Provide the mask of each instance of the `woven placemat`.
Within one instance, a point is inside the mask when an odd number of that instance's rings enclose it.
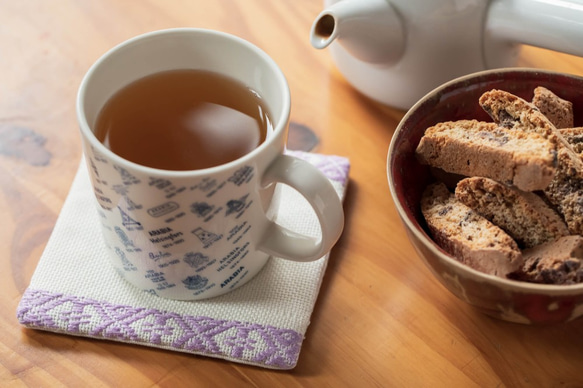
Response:
[[[85,166],[81,164],[54,229],[30,282],[18,306],[17,316],[21,324],[29,328],[155,347],[217,358],[274,369],[291,369],[296,365],[327,263],[329,254],[314,262],[300,263],[272,257],[256,277],[245,285],[225,295],[201,301],[179,301],[164,299],[139,290],[122,279],[112,267],[100,265],[109,254],[103,243],[89,179]],[[321,232],[315,215],[301,194],[282,184],[278,223],[293,230],[310,235],[316,235]],[[347,158],[295,151],[289,153],[316,165],[329,179],[342,199],[348,181],[349,163]]]

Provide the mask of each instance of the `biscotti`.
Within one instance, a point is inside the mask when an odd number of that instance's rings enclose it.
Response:
[[[459,261],[479,271],[521,281],[550,284],[583,284],[583,127],[574,128],[573,105],[546,88],[536,88],[531,103],[502,90],[491,90],[482,95],[478,102],[495,122],[479,122],[473,119],[439,123],[427,129],[416,150],[417,160],[428,165],[434,179],[439,182],[428,185],[421,199],[421,210],[432,238],[439,246]],[[534,176],[541,177],[542,165],[550,171],[546,186],[531,182]]]
[[[518,244],[522,248],[530,248],[556,239],[569,234],[568,228],[559,214],[555,211],[541,198],[537,194],[523,191],[511,186],[505,185],[488,178],[478,177],[472,177],[461,180],[457,185],[455,195],[458,200],[507,232]]]
[[[556,150],[553,144],[537,133],[524,131],[514,131],[496,124],[473,120],[462,120],[440,123],[427,129],[416,150],[416,154],[420,162],[431,166],[440,168],[448,172],[468,176],[482,176],[491,178],[501,182],[514,185],[525,191],[541,190],[547,187],[553,179],[555,172],[555,160]]]
[[[575,234],[583,235],[583,178],[575,174],[570,173],[573,169],[572,165],[564,165],[557,171],[555,179],[551,183],[544,191],[546,198],[554,205],[565,220],[572,235]]]
[[[474,211],[457,200],[443,183],[430,184],[423,193],[421,201],[421,210],[433,239],[439,246],[462,263],[482,272],[501,277],[505,277],[510,273],[517,271],[522,265],[522,255],[516,243],[508,234]]]
[[[532,104],[510,93],[499,90],[493,90],[483,94],[479,100],[481,107],[499,124],[516,131],[535,132],[543,136],[556,145],[557,169],[552,181],[544,190],[545,197],[554,205],[565,220],[571,234],[583,234],[583,160],[548,119]]]
[[[501,90],[493,89],[482,94],[479,99],[479,103],[482,108],[498,124],[506,128],[519,130],[527,132],[535,132],[548,139],[554,142],[560,141],[556,134],[556,128],[545,115],[541,113],[537,107],[523,99],[511,93]]]
[[[570,128],[574,126],[573,106],[572,102],[563,99],[545,87],[540,86],[534,89],[534,94],[532,102],[540,111],[543,115],[547,117],[552,124],[557,128]]]
[[[579,236],[569,236],[523,251],[524,265],[516,272],[509,276],[513,279],[536,283],[551,284],[574,284],[583,282],[583,237]]]
[[[490,91],[483,93],[479,100],[481,106],[497,124],[513,130],[527,132],[533,132],[537,133],[556,145],[557,159],[557,164],[559,168],[562,162],[571,166],[577,174],[583,176],[583,162],[574,151],[571,146],[547,117],[543,115],[536,106],[508,92],[494,89]]]

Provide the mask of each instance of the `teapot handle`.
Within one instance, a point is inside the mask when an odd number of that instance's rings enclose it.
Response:
[[[497,60],[502,58],[499,53],[514,43],[529,45],[583,57],[583,1],[579,0],[550,1],[544,0],[494,0],[490,3],[486,19],[484,35],[486,42],[486,59],[489,67],[499,67]]]

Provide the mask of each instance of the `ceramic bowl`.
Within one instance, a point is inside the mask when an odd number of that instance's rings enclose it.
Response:
[[[399,124],[391,140],[387,162],[388,181],[393,200],[411,241],[423,262],[427,265],[435,277],[455,296],[486,314],[507,321],[528,324],[546,324],[570,321],[583,315],[583,284],[573,285],[543,285],[509,280],[482,273],[462,264],[444,251],[431,239],[420,211],[420,198],[423,190],[433,179],[427,166],[419,164],[415,157],[415,150],[426,128],[439,122],[466,119],[492,121],[479,105],[478,100],[483,92],[493,89],[505,90],[530,101],[535,87],[544,86],[561,97],[574,102],[575,126],[583,126],[583,77],[533,69],[511,68],[485,71],[458,78],[442,85],[429,93],[420,100],[408,111]]]

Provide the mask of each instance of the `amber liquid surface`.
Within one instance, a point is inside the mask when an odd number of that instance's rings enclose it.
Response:
[[[235,80],[213,72],[183,69],[156,73],[133,82],[114,94],[101,110],[96,120],[95,131],[96,137],[108,148],[121,157],[144,166],[167,170],[192,170],[208,168],[230,162],[248,153],[260,145],[272,129],[265,105],[257,93]]]

